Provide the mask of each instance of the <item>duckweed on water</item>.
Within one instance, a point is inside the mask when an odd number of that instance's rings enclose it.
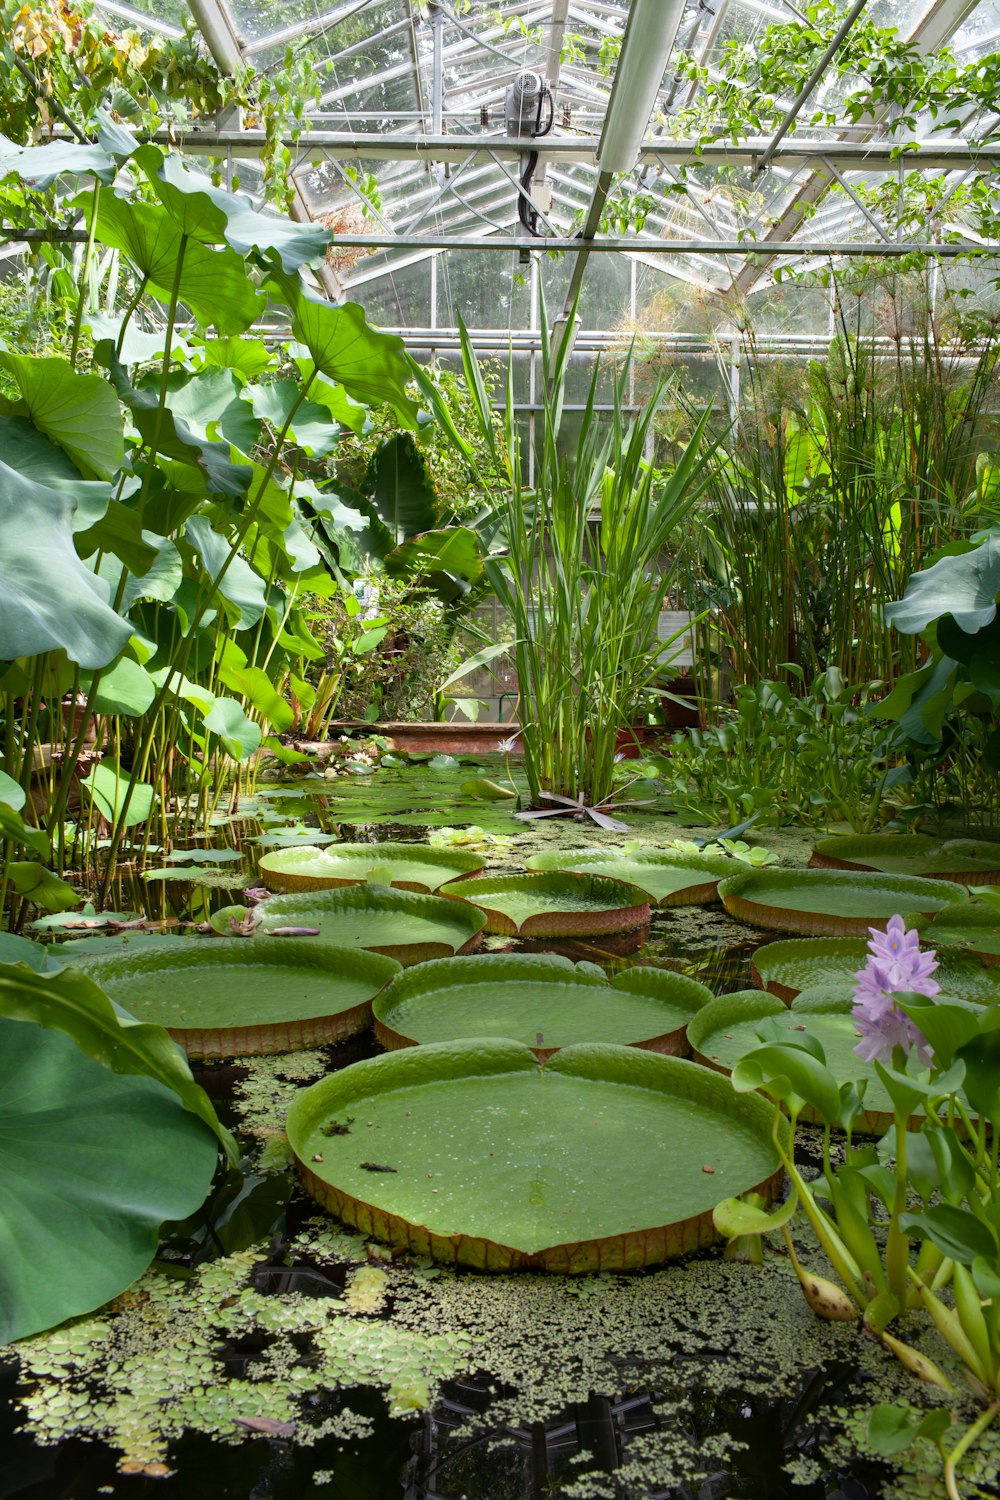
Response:
[[[317,1398],[363,1385],[382,1391],[391,1414],[405,1414],[433,1404],[442,1383],[474,1370],[486,1376],[497,1392],[480,1422],[484,1433],[554,1420],[590,1391],[648,1391],[662,1429],[630,1438],[617,1480],[634,1500],[677,1484],[693,1487],[725,1466],[741,1445],[725,1431],[713,1433],[703,1414],[740,1392],[741,1400],[792,1401],[819,1367],[855,1368],[851,1403],[823,1411],[813,1442],[802,1444],[802,1424],[789,1430],[789,1477],[801,1483],[849,1464],[864,1450],[867,1413],[874,1401],[932,1402],[877,1345],[846,1325],[823,1325],[810,1315],[783,1260],[758,1269],[707,1258],[641,1276],[609,1275],[576,1280],[533,1275],[488,1277],[368,1256],[377,1249],[328,1220],[316,1218],[288,1245],[288,1260],[346,1273],[344,1297],[264,1293],[251,1284],[262,1251],[247,1251],[201,1268],[186,1282],[151,1273],[107,1312],[19,1345],[24,1421],[43,1445],[81,1434],[111,1443],[131,1471],[169,1464],[170,1445],[188,1428],[228,1444],[243,1442],[262,1419],[294,1425],[294,1442],[308,1446],[327,1436],[360,1437],[364,1419],[345,1409],[330,1415]],[[917,1449],[896,1459],[886,1496],[941,1495],[931,1477],[938,1467],[930,1451]],[[560,1493],[577,1500],[609,1494],[607,1475],[587,1471],[581,1455]],[[1000,1442],[985,1443],[968,1475],[967,1498],[989,1494]]]

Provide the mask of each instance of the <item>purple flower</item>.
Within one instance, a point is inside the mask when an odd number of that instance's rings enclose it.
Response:
[[[856,973],[852,1015],[861,1040],[853,1049],[866,1063],[878,1059],[889,1063],[897,1046],[908,1054],[915,1051],[922,1064],[929,1066],[933,1059],[932,1050],[920,1029],[896,1004],[893,997],[897,992],[917,993],[933,999],[941,988],[930,976],[938,966],[933,950],[921,954],[917,929],[906,930],[902,916],[895,915],[890,919],[885,934],[870,928],[869,955],[864,968]]]

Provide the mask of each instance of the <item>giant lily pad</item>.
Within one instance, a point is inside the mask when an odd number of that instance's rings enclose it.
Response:
[[[474,958],[431,962],[398,976],[373,1003],[376,1037],[387,1048],[454,1040],[469,1036],[508,1038],[528,1044],[539,1058],[576,1042],[614,1042],[672,1054],[683,1051],[685,1028],[692,1013],[711,999],[711,992],[697,981],[664,969],[635,966],[610,979],[592,965],[576,966],[564,957],[492,954]]]
[[[210,1128],[185,1108],[173,1090],[149,1077],[116,1073],[85,1055],[66,1033],[7,1018],[0,1019],[0,1196],[0,1343],[5,1344],[93,1310],[128,1287],[154,1258],[160,1224],[192,1214],[204,1200],[216,1166],[218,1143]]]
[[[326,848],[302,847],[274,851],[262,857],[259,865],[262,879],[286,891],[320,890],[370,881],[375,883],[423,893],[432,893],[447,882],[480,872],[484,868],[481,857],[467,850],[432,848],[422,845],[385,842],[378,844],[337,844]]]
[[[445,889],[443,895],[472,902],[487,914],[487,933],[547,937],[626,932],[645,926],[650,916],[648,900],[639,887],[605,877],[559,872],[534,872],[529,874],[469,879]]]
[[[144,950],[124,956],[93,957],[86,970],[114,1001],[139,1019],[162,1025],[191,1057],[241,1056],[285,1052],[337,1042],[364,1029],[369,1024],[371,999],[400,969],[394,959],[361,950],[332,947],[314,940],[265,938],[208,940],[195,951]]]
[[[695,853],[643,850],[630,854],[618,850],[549,851],[527,859],[527,867],[532,870],[557,870],[599,874],[628,882],[645,891],[652,904],[666,907],[709,903],[715,900],[719,881],[733,872],[732,860]]]
[[[926,943],[938,949],[948,949],[974,956],[983,964],[992,965],[1000,964],[1000,914],[991,907],[977,903],[956,901],[936,915],[926,933]]]
[[[473,951],[480,943],[486,917],[477,908],[430,895],[370,885],[354,885],[339,889],[271,897],[253,909],[259,931],[266,934],[294,927],[317,928],[320,940],[340,946],[365,948],[389,956],[406,965]]]
[[[816,867],[874,871],[956,881],[964,885],[1000,883],[1000,843],[963,839],[943,841],[926,834],[873,834],[838,836],[820,840],[815,844],[811,863]]]
[[[814,935],[867,935],[869,927],[884,929],[892,914],[919,914],[930,916],[955,900],[955,888],[949,882],[847,871],[787,870],[744,871],[720,883],[719,894],[728,913],[755,926]]]
[[[713,1241],[712,1209],[721,1197],[756,1189],[772,1199],[782,1178],[770,1136],[773,1108],[757,1094],[736,1095],[727,1080],[685,1061],[618,1046],[587,1044],[565,1048],[540,1067],[530,1048],[511,1041],[475,1040],[402,1049],[346,1068],[298,1094],[288,1114],[287,1130],[307,1190],[337,1216],[370,1235],[442,1261],[495,1270],[530,1269],[578,1273],[653,1265]]]
[[[817,985],[852,984],[856,973],[863,967],[868,956],[867,943],[855,938],[786,940],[763,945],[753,953],[751,971],[755,983],[787,1002],[800,992]],[[939,966],[933,977],[946,994],[982,1004],[1000,1001],[1000,980],[977,960],[939,951],[937,955]],[[925,947],[933,947],[934,925],[925,931]],[[948,907],[941,917],[947,917]]]

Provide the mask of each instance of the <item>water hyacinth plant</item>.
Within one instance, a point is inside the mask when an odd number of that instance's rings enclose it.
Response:
[[[852,1013],[861,1040],[853,1050],[866,1062],[892,1062],[898,1049],[903,1056],[915,1054],[925,1066],[932,1066],[933,1055],[926,1038],[914,1022],[895,1002],[895,993],[910,992],[933,998],[941,989],[931,976],[938,967],[933,950],[921,954],[917,929],[906,930],[902,916],[895,915],[888,921],[886,933],[870,928],[869,956],[863,969],[856,973],[855,1002]]]
[[[741,1200],[726,1200],[716,1209],[716,1226],[743,1251],[749,1238],[780,1230],[807,1300],[818,1316],[859,1322],[918,1377],[954,1395],[954,1383],[940,1366],[887,1329],[924,1309],[960,1364],[983,1410],[948,1446],[950,1419],[944,1412],[928,1423],[898,1408],[876,1407],[868,1433],[873,1446],[888,1454],[923,1436],[938,1443],[949,1500],[960,1500],[955,1471],[964,1455],[1000,1412],[1000,1005],[979,1011],[941,999],[934,952],[920,950],[919,934],[896,913],[883,933],[872,929],[867,962],[856,974],[853,1015],[860,1039],[854,1051],[871,1066],[893,1101],[894,1125],[878,1147],[852,1138],[863,1109],[864,1085],[836,1082],[816,1037],[800,1038],[766,1020],[759,1027],[760,1044],[744,1055],[731,1075],[737,1091],[760,1088],[774,1099],[776,1127],[784,1108],[792,1116],[792,1143],[778,1148],[792,1184],[790,1200],[772,1214]],[[808,1183],[794,1160],[795,1125],[807,1104],[823,1119],[823,1173]],[[799,1205],[838,1279],[837,1284],[801,1267],[788,1226]],[[843,1161],[838,1165],[831,1152],[832,1131],[844,1131]]]

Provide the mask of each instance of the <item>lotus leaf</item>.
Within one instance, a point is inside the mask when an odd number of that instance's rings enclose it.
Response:
[[[557,851],[531,856],[527,862],[528,868],[535,870],[559,870],[601,874],[634,884],[646,892],[652,905],[667,906],[705,904],[716,899],[718,882],[734,872],[732,860],[694,853],[648,850],[644,849],[629,853],[613,849],[592,850]]]
[[[755,1190],[772,1199],[782,1178],[770,1136],[773,1108],[757,1095],[736,1096],[727,1080],[685,1061],[625,1047],[594,1044],[566,1047],[541,1067],[527,1046],[496,1040],[471,1040],[408,1048],[350,1066],[299,1093],[288,1112],[287,1130],[306,1187],[325,1207],[364,1232],[436,1259],[494,1270],[533,1269],[578,1273],[647,1266],[701,1247],[716,1238],[711,1212],[718,1198]]]
[[[316,927],[321,941],[347,947],[359,947],[382,953],[406,965],[470,951],[479,944],[487,919],[478,909],[430,895],[366,884],[331,890],[272,897],[253,908],[258,930],[266,934],[285,927]]]
[[[172,1037],[193,1057],[242,1056],[294,1051],[338,1041],[365,1029],[370,1021],[370,1000],[399,970],[399,964],[384,955],[337,947],[316,941],[262,937],[212,940],[178,951],[172,944],[157,945],[124,955],[97,955],[85,962],[87,971],[113,1000],[137,1018],[166,1027]]]
[[[154,1079],[111,1072],[84,1054],[66,1034],[21,1021],[0,1019],[0,1194],[5,1208],[0,1219],[0,1344],[20,1339],[96,1308],[128,1287],[146,1268],[154,1256],[161,1223],[187,1217],[203,1203],[216,1167],[218,1142],[209,1127],[183,1107],[174,1092]]]
[[[869,927],[883,929],[893,914],[916,914],[930,916],[955,900],[955,887],[949,882],[850,871],[767,870],[738,873],[720,883],[719,896],[732,916],[757,926],[812,935],[867,935]]]
[[[431,894],[447,882],[482,871],[482,858],[470,852],[388,842],[377,844],[338,844],[322,849],[309,846],[283,850],[265,855],[260,862],[261,877],[265,881],[287,891],[315,890],[366,882],[374,870],[390,871],[391,886]]]
[[[386,1047],[454,1040],[467,1036],[505,1037],[527,1044],[540,1058],[575,1042],[612,1042],[677,1054],[684,1046],[684,1029],[693,1011],[711,1000],[711,992],[697,981],[661,968],[637,967],[622,971],[611,980],[589,963],[579,967],[562,957],[492,954],[463,960],[448,959],[422,964],[394,980],[373,1004],[377,1039]]]
[[[831,837],[816,842],[811,863],[818,867],[878,871],[957,881],[962,884],[990,884],[1000,881],[1000,843],[963,839],[942,841],[925,834],[874,834]]]
[[[556,872],[535,872],[528,874],[471,879],[445,888],[443,895],[472,902],[486,912],[488,933],[545,937],[633,931],[646,925],[650,916],[648,898],[637,886],[602,876]]]

